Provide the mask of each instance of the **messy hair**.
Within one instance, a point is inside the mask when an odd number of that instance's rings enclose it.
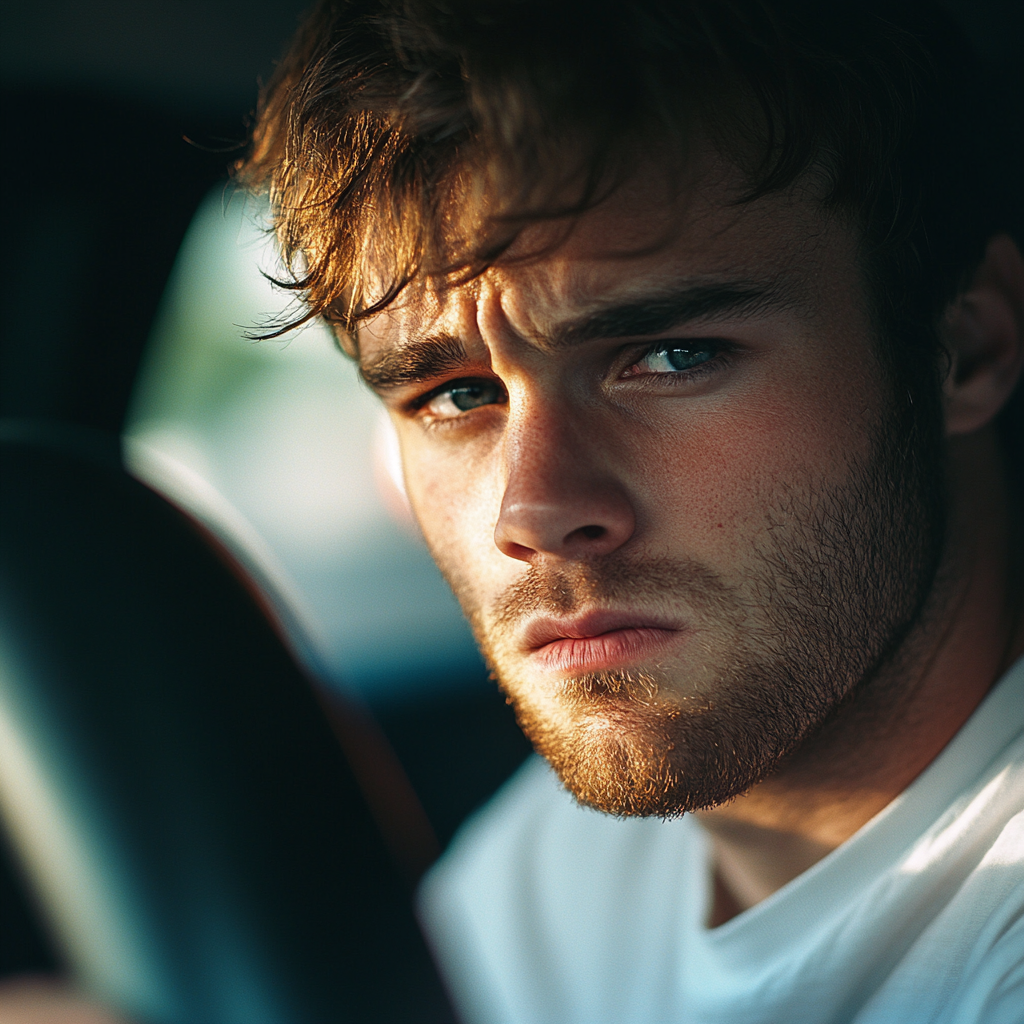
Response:
[[[938,6],[919,0],[320,0],[263,93],[250,153],[237,170],[246,185],[269,190],[273,222],[291,278],[283,283],[304,298],[304,313],[280,328],[324,316],[344,334],[393,302],[413,281],[471,279],[501,258],[526,226],[542,221],[562,223],[598,204],[645,161],[682,172],[693,138],[707,139],[744,173],[743,203],[812,178],[822,206],[847,214],[860,232],[865,270],[881,320],[901,334],[908,324],[931,325],[965,285],[994,232],[1016,229],[1004,123],[994,122],[993,95],[965,38]]]

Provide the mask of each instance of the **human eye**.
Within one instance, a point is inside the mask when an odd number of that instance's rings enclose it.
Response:
[[[716,339],[673,339],[654,344],[623,372],[623,377],[657,376],[661,375],[690,376],[704,368],[708,369],[723,355],[724,344]]]
[[[417,399],[413,404],[413,410],[433,420],[452,420],[482,407],[506,404],[507,396],[502,385],[496,380],[481,378],[471,378],[447,382]]]

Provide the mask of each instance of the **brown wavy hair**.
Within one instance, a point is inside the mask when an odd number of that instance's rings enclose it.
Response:
[[[786,188],[812,173],[822,204],[847,213],[862,230],[864,263],[884,334],[901,339],[892,356],[926,392],[934,393],[934,366],[938,316],[964,287],[993,233],[1019,228],[1010,121],[994,104],[998,95],[959,29],[937,4],[920,0],[320,0],[263,94],[250,152],[236,170],[243,184],[269,191],[274,226],[291,277],[280,284],[302,295],[304,312],[267,330],[267,338],[316,316],[332,321],[350,352],[357,322],[389,306],[411,282],[435,276],[466,281],[498,260],[528,223],[571,217],[597,204],[643,161],[658,160],[671,172],[685,169],[689,141],[700,132],[744,170],[749,186],[741,202]]]

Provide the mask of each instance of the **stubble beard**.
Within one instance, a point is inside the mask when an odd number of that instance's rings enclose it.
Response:
[[[859,715],[886,714],[899,702],[882,671],[910,634],[931,591],[941,554],[945,520],[941,435],[907,414],[893,415],[875,437],[867,464],[849,466],[840,484],[789,487],[766,512],[768,526],[743,578],[728,584],[707,566],[688,559],[636,559],[616,554],[556,570],[530,567],[489,609],[476,608],[457,573],[447,574],[472,623],[482,649],[523,730],[580,803],[617,816],[671,816],[718,805],[741,794],[793,758],[808,740],[859,701]],[[591,673],[563,680],[555,693],[531,683],[512,648],[513,631],[527,613],[569,614],[597,603],[618,608],[673,609],[698,626],[687,649],[688,678],[677,678],[665,667]]]

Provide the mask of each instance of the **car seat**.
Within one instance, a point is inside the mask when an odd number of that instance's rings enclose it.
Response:
[[[290,654],[245,572],[197,524],[122,470],[116,439],[80,428],[9,420],[0,424],[0,801],[9,834],[78,983],[133,1019],[160,1024],[281,1024],[452,1020],[450,1008],[412,913],[411,882],[430,857],[430,842],[414,800],[386,747],[356,707],[325,701]]]

